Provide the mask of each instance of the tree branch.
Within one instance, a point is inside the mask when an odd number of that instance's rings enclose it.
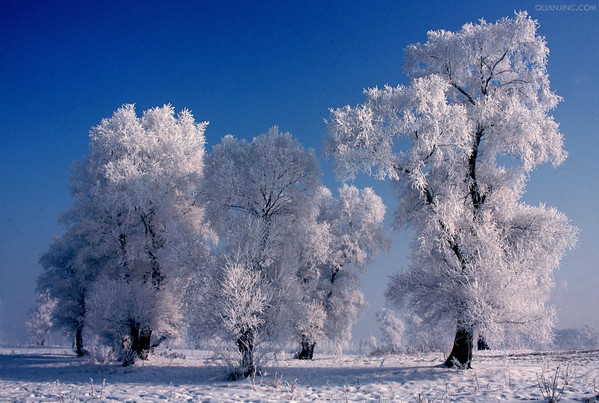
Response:
[[[467,98],[467,99],[474,107],[476,104],[476,103],[474,99],[460,86],[457,84],[453,82],[452,81],[451,85]]]

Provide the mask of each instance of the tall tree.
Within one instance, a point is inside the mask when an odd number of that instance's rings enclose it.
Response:
[[[87,290],[86,286],[95,275],[89,266],[94,263],[90,260],[81,260],[85,256],[85,240],[77,236],[75,231],[71,229],[61,236],[54,239],[51,243],[47,252],[40,257],[40,264],[44,271],[38,278],[37,289],[41,296],[46,293],[56,304],[56,308],[51,311],[53,327],[61,330],[66,334],[74,337],[76,353],[80,357],[85,355],[83,333],[86,309],[85,303]]]
[[[257,370],[255,351],[259,339],[277,339],[288,333],[296,315],[295,304],[301,297],[298,276],[298,243],[296,239],[304,215],[320,186],[318,162],[312,150],[307,150],[288,133],[281,133],[276,127],[249,142],[225,135],[220,144],[216,145],[207,159],[205,181],[201,196],[205,198],[208,214],[221,242],[216,251],[217,261],[207,288],[213,300],[203,295],[200,303],[205,309],[197,326],[210,333],[216,333],[237,346],[240,358],[238,376],[244,378]],[[252,296],[260,301],[253,304],[245,301]],[[215,311],[214,306],[226,307],[225,311]],[[246,295],[237,294],[240,289],[245,289]],[[231,306],[237,306],[237,310],[231,310]],[[246,305],[250,311],[244,311]]]
[[[176,116],[171,105],[146,110],[142,117],[138,118],[133,105],[125,105],[90,131],[90,156],[74,166],[72,175],[74,204],[63,218],[71,230],[85,240],[85,245],[77,251],[80,262],[92,257],[96,263],[94,281],[86,289],[91,300],[98,301],[86,314],[96,330],[110,334],[132,353],[123,355],[128,364],[137,357],[146,358],[152,343],[152,337],[158,341],[171,334],[175,326],[177,308],[173,305],[166,316],[162,308],[150,303],[138,304],[143,298],[175,304],[176,281],[186,268],[181,265],[174,252],[181,243],[190,243],[189,238],[201,240],[210,233],[208,226],[204,224],[203,209],[196,204],[194,193],[198,186],[203,167],[205,123],[196,123],[189,110],[184,110]],[[127,315],[117,320],[107,316],[101,299],[118,301],[131,306],[121,306],[119,312]],[[128,329],[125,335],[122,325]]]
[[[523,12],[493,23],[466,24],[459,32],[429,31],[427,43],[407,46],[405,69],[412,80],[408,86],[373,88],[366,91],[367,101],[361,105],[333,110],[329,124],[328,152],[335,156],[339,175],[348,178],[362,171],[393,180],[401,202],[396,213],[397,225],[410,224],[417,232],[410,268],[392,277],[386,295],[390,303],[399,307],[410,306],[427,322],[456,326],[453,347],[445,363],[469,367],[471,363],[473,338],[476,331],[488,338],[503,338],[517,330],[541,341],[551,337],[553,311],[545,305],[553,284],[552,273],[567,248],[573,246],[576,232],[564,215],[543,205],[532,207],[521,202],[526,180],[537,165],[548,162],[558,165],[564,161],[563,138],[550,112],[561,99],[550,90],[546,68],[548,51],[545,40],[536,33],[538,24]]]
[[[338,197],[334,198],[328,188],[322,191],[319,214],[316,218],[316,223],[305,227],[309,230],[306,235],[312,241],[302,241],[303,246],[312,244],[319,247],[303,248],[313,252],[314,257],[305,262],[300,276],[304,285],[303,301],[308,313],[298,329],[302,348],[297,357],[312,359],[315,345],[325,335],[334,342],[338,349],[351,338],[351,328],[366,304],[360,288],[359,275],[367,271],[367,264],[389,247],[389,238],[382,225],[386,209],[380,197],[370,187],[361,190],[353,186],[344,185],[338,191]]]

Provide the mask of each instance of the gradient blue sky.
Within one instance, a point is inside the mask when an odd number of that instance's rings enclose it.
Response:
[[[23,322],[34,300],[35,279],[41,270],[37,262],[53,235],[63,232],[56,219],[71,204],[67,174],[70,164],[87,153],[88,130],[124,103],[136,103],[138,111],[170,102],[177,109],[190,108],[197,119],[211,121],[207,131],[208,149],[227,133],[249,139],[276,125],[296,136],[307,146],[320,150],[329,108],[362,102],[362,88],[407,82],[402,72],[403,49],[410,43],[426,40],[427,30],[457,30],[465,23],[483,18],[490,22],[504,16],[513,16],[515,10],[527,10],[540,24],[540,34],[547,37],[550,50],[549,69],[552,88],[565,99],[554,113],[565,135],[569,160],[560,168],[543,167],[532,173],[525,200],[533,205],[543,201],[566,213],[581,232],[578,248],[567,255],[555,277],[559,287],[551,299],[558,309],[558,328],[590,324],[599,327],[599,182],[598,140],[599,114],[599,12],[596,0],[573,2],[592,6],[590,11],[549,11],[548,6],[561,4],[560,0],[524,1],[415,2],[399,1],[180,1],[176,2],[156,1],[42,1],[0,0],[0,341],[24,340]],[[358,338],[366,337],[375,328],[374,313],[384,302],[382,297],[387,275],[406,264],[410,233],[394,235],[394,251],[378,259],[363,280],[363,289],[371,306],[353,334]],[[391,209],[395,200],[387,185],[368,178],[359,178],[356,184],[374,186]],[[336,187],[329,162],[323,164],[326,185]]]

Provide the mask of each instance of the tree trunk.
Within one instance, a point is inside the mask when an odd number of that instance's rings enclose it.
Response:
[[[78,326],[76,330],[75,339],[76,349],[76,353],[78,357],[81,357],[87,354],[84,348],[83,339],[83,326]]]
[[[312,360],[315,346],[315,342],[308,341],[306,338],[302,338],[301,345],[301,351],[297,354],[297,358],[301,360]]]
[[[237,378],[234,373],[231,378],[235,379],[242,378],[240,379],[246,378],[252,374],[256,373],[256,366],[253,355],[254,351],[254,335],[252,330],[245,330],[237,340],[237,344],[239,352],[241,356],[241,363],[239,373]]]
[[[152,330],[145,328],[140,331],[139,344],[139,348],[136,352],[140,359],[147,360],[151,349],[151,340]]]
[[[151,340],[152,330],[146,328],[140,329],[140,327],[136,325],[131,325],[131,349],[134,354],[138,357],[143,360],[147,360],[151,347]]]
[[[484,337],[484,336],[479,334],[478,340],[477,343],[477,348],[479,351],[486,350],[490,350],[490,348]]]
[[[452,350],[449,356],[445,362],[445,366],[450,367],[458,366],[465,368],[471,368],[473,345],[473,331],[471,326],[461,326],[458,324]]]

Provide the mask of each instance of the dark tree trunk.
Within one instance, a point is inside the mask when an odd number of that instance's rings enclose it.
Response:
[[[75,337],[76,353],[79,358],[87,354],[84,348],[83,337],[83,326],[77,326]]]
[[[85,321],[86,311],[86,290],[84,286],[80,286],[78,296],[78,303],[81,311],[75,322],[76,327],[75,338],[75,351],[78,357],[81,357],[88,354],[84,348],[84,344],[83,333]],[[74,272],[71,273],[74,275]]]
[[[451,353],[445,362],[445,366],[450,367],[458,366],[465,368],[471,368],[473,345],[473,332],[471,327],[462,327],[458,325]]]
[[[139,326],[133,325],[131,327],[131,350],[139,359],[145,360],[148,358],[151,347],[151,340],[152,330],[146,328],[140,329]]]
[[[480,351],[486,350],[490,350],[490,348],[483,335],[479,335],[477,343],[477,349]]]
[[[251,375],[256,373],[256,366],[253,355],[254,351],[254,335],[252,330],[245,330],[237,340],[237,345],[241,358],[240,368],[238,376],[232,375],[232,379],[246,378]]]
[[[301,345],[301,351],[297,354],[297,358],[301,360],[312,360],[313,358],[314,350],[315,346],[315,342],[308,341],[306,338],[302,338]]]
[[[140,331],[139,344],[139,348],[136,352],[140,359],[147,360],[151,349],[151,343],[152,329],[143,329]]]
[[[131,325],[130,327],[131,339],[131,350],[132,352],[136,352],[139,348],[140,343],[139,339],[140,335],[140,331],[139,326],[135,325]]]

